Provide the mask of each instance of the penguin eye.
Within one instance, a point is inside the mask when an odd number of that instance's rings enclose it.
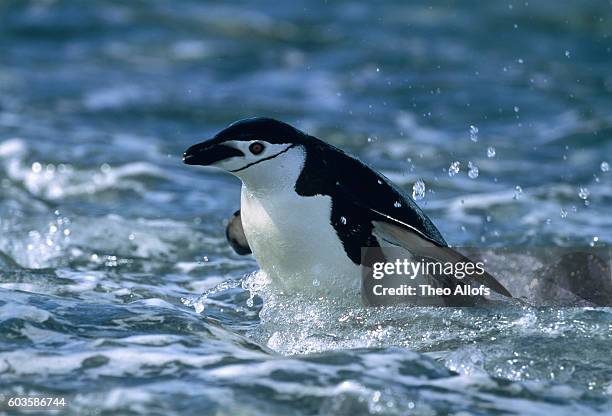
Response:
[[[252,143],[249,147],[250,152],[255,155],[260,155],[258,154],[262,153],[265,148],[265,147],[262,143],[258,142],[254,142],[256,143]]]

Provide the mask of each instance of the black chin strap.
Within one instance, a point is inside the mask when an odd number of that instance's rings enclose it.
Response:
[[[233,170],[229,170],[229,172],[235,173],[241,171],[250,167],[256,164],[275,158],[280,155],[287,152],[287,151],[296,146],[296,144],[291,144],[290,146],[278,153],[270,156],[251,163],[245,166],[238,169]]]

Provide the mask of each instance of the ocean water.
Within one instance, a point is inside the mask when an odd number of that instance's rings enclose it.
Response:
[[[609,1],[383,2],[379,3],[303,1],[289,2],[137,1],[7,0],[0,2],[0,394],[4,397],[38,395],[65,396],[68,406],[57,414],[92,415],[363,415],[612,415],[612,308],[537,308],[512,304],[487,308],[343,308],[331,301],[281,297],[267,287],[252,258],[236,256],[224,241],[224,222],[239,205],[239,181],[216,171],[182,165],[182,150],[243,117],[265,115],[285,120],[362,158],[412,193],[451,244],[491,247],[608,245],[612,240],[612,5]]]

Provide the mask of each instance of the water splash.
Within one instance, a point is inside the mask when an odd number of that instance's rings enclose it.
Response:
[[[424,181],[420,179],[418,179],[413,185],[412,195],[413,199],[418,200],[422,200],[425,196],[426,187]]]
[[[479,175],[479,169],[473,162],[469,161],[468,164],[468,177],[472,179],[476,179]]]
[[[478,127],[474,126],[475,125],[470,125],[470,138],[472,142],[477,142],[478,140],[478,135],[479,131]]]
[[[459,161],[455,161],[449,166],[448,171],[449,178],[454,176],[460,172],[460,163]]]

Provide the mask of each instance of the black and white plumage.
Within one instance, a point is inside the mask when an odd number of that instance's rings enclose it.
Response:
[[[251,250],[245,235],[242,223],[241,215],[240,210],[236,210],[232,215],[228,221],[226,228],[226,238],[230,245],[238,255],[245,255],[252,254]]]
[[[442,235],[411,197],[381,174],[341,150],[280,121],[267,118],[252,118],[233,123],[211,139],[191,147],[184,154],[184,163],[194,165],[215,165],[242,179],[241,208],[231,219],[226,232],[230,244],[240,254],[253,253],[262,271],[287,290],[299,290],[305,286],[304,276],[311,276],[323,286],[335,291],[360,286],[362,247],[377,247],[387,245],[402,247],[414,255],[446,262],[465,261],[465,257],[448,247]],[[506,289],[487,273],[480,281],[495,291],[510,297]],[[453,278],[434,278],[440,287],[453,287],[462,283]],[[447,305],[463,302],[449,299]]]

